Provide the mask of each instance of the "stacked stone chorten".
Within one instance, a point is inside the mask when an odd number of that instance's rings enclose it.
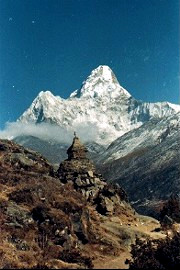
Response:
[[[80,140],[76,135],[76,133],[74,133],[74,137],[72,145],[71,145],[67,151],[68,156],[68,160],[82,160],[87,159],[86,156],[86,154],[88,151],[84,145],[80,142]]]
[[[115,212],[122,203],[122,200],[126,200],[124,191],[119,187],[114,187],[107,184],[101,175],[96,172],[94,164],[88,159],[86,155],[88,151],[85,146],[81,143],[79,138],[75,135],[72,144],[67,151],[68,157],[67,159],[63,161],[60,165],[57,173],[59,178],[62,183],[67,183],[69,182],[73,184],[75,189],[83,195],[89,201],[95,205],[98,212],[104,214],[111,214]]]
[[[103,188],[106,184],[101,175],[96,173],[95,167],[93,163],[86,156],[88,151],[85,146],[81,143],[79,138],[75,135],[72,144],[67,151],[68,157],[68,158],[61,163],[58,170],[58,176],[61,181],[61,182],[66,183],[69,181],[73,182],[75,188],[83,194],[87,199],[91,200],[91,197],[95,197],[99,190]]]

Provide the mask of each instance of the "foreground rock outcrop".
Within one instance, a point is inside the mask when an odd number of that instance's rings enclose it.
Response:
[[[68,151],[69,156],[67,160],[62,163],[57,173],[53,169],[46,159],[36,152],[28,150],[10,141],[4,140],[0,140],[0,226],[1,230],[0,237],[0,268],[58,268],[62,269],[66,268],[70,269],[93,268],[108,267],[108,263],[116,261],[116,264],[112,267],[125,268],[124,260],[129,256],[129,250],[131,243],[134,243],[136,236],[143,237],[150,236],[154,238],[163,237],[149,231],[160,225],[157,221],[150,218],[137,215],[128,203],[124,192],[118,186],[114,187],[106,184],[103,180],[100,175],[96,174],[94,166],[86,157],[86,150],[75,136],[72,147]]]

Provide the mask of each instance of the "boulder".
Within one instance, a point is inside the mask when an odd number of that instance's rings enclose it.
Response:
[[[87,174],[88,172],[88,176],[93,177],[94,176],[93,171],[88,171]]]

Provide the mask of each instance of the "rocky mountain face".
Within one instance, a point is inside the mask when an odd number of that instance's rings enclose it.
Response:
[[[40,138],[34,136],[26,135],[27,136],[24,135],[16,137],[12,140],[19,144],[24,146],[25,147],[38,152],[45,156],[47,160],[53,164],[57,164],[58,165],[62,160],[66,159],[67,155],[66,152],[68,145],[69,144],[61,143],[56,142],[58,141],[40,139]]]
[[[120,184],[127,191],[130,201],[139,212],[151,215],[156,215],[158,212],[163,201],[168,199],[173,194],[180,195],[180,170],[179,166],[180,158],[180,113],[173,115],[161,120],[153,120],[149,121],[140,127],[127,133],[115,141],[98,157],[96,157],[96,162],[98,165],[100,170],[106,178]]]
[[[33,123],[37,124],[44,123],[48,123],[53,124],[65,129],[71,133],[77,129],[84,141],[94,141],[98,143],[107,145],[117,138],[121,136],[125,133],[138,127],[149,120],[166,117],[180,111],[180,106],[166,102],[150,103],[145,103],[135,99],[120,85],[111,69],[107,66],[100,66],[94,70],[82,85],[81,89],[74,91],[67,100],[54,96],[50,91],[40,92],[31,105],[18,120],[23,123]]]
[[[68,159],[61,163],[57,172],[53,168],[41,155],[33,151],[28,150],[10,141],[4,140],[0,140],[0,226],[1,230],[0,239],[0,268],[36,268],[81,269],[88,268],[107,267],[109,263],[118,268],[125,268],[124,260],[129,256],[129,247],[135,240],[136,236],[142,238],[151,237],[153,238],[166,237],[162,234],[151,231],[159,226],[159,223],[154,219],[138,215],[130,206],[122,189],[117,186],[115,187],[104,182],[101,176],[97,174],[93,164],[86,156],[86,148],[82,145],[77,137],[75,137],[72,145],[68,151]]]

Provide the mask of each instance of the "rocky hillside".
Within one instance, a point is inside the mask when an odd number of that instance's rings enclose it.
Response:
[[[0,225],[1,229],[0,240],[0,268],[58,268],[62,269],[66,268],[70,269],[91,268],[93,267],[106,269],[112,261],[113,268],[125,268],[124,260],[129,256],[129,247],[135,240],[135,236],[156,238],[163,237],[163,234],[155,233],[150,232],[155,228],[160,226],[156,220],[147,217],[139,216],[131,207],[128,202],[124,192],[120,187],[108,185],[96,172],[92,163],[83,155],[83,162],[77,155],[84,153],[78,149],[84,149],[82,145],[79,147],[76,139],[74,139],[74,143],[70,148],[68,155],[68,159],[60,165],[58,172],[55,172],[52,167],[45,158],[33,151],[28,150],[10,141],[4,140],[0,140]],[[74,164],[74,170],[68,168],[69,164]]]
[[[176,115],[160,120],[152,120],[146,123],[142,126],[126,134],[115,141],[98,157],[95,158],[100,170],[107,179],[119,183],[127,192],[130,200],[134,207],[141,213],[151,215],[155,215],[159,210],[161,203],[169,198],[173,194],[180,195],[180,171],[179,167],[180,153],[180,137],[179,133],[180,129],[180,115],[178,112]]]

